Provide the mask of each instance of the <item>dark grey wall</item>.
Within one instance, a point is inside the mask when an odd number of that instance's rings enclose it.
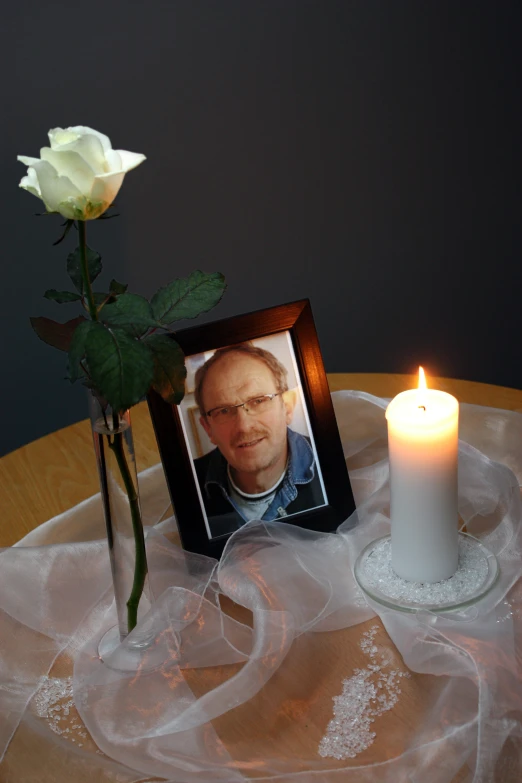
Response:
[[[90,243],[103,253],[107,274],[129,282],[133,291],[149,295],[161,284],[198,268],[224,272],[230,288],[210,320],[304,297],[311,298],[327,371],[412,372],[420,362],[437,374],[521,387],[520,336],[521,190],[521,3],[415,0],[121,0],[78,4],[20,0],[2,8],[1,40],[3,121],[1,125],[2,259],[1,315],[2,421],[2,453],[87,415],[83,391],[64,380],[64,356],[39,342],[28,324],[29,315],[73,318],[75,306],[55,306],[40,298],[46,287],[66,288],[65,258],[73,243],[51,247],[59,231],[57,218],[32,217],[40,202],[16,187],[25,170],[15,159],[17,154],[37,154],[50,127],[85,123],[108,134],[115,146],[147,154],[148,161],[128,176],[117,201],[121,218],[90,225]]]

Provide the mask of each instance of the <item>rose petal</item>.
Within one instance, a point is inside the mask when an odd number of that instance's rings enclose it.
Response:
[[[102,144],[96,135],[85,135],[80,138],[68,148],[80,154],[92,168],[95,174],[104,173],[108,170],[105,158],[105,153]]]
[[[34,164],[34,168],[38,181],[41,193],[41,197],[45,204],[48,211],[55,212],[59,212],[65,217],[71,219],[78,217],[74,209],[76,199],[80,205],[85,201],[81,193],[71,181],[68,177],[58,175],[56,171],[50,163],[44,160]]]
[[[41,193],[40,188],[35,170],[31,166],[28,169],[27,175],[23,177],[18,186],[25,189],[32,194],[40,198],[41,198]]]
[[[70,151],[78,153],[88,164],[91,168],[94,174],[106,173],[109,169],[105,159],[105,154],[100,140],[94,135],[88,135],[80,137],[74,135],[68,143],[60,144],[52,143],[51,148],[54,152],[60,152]]]
[[[71,143],[78,139],[78,134],[69,128],[63,129],[58,127],[53,129],[49,130],[48,135],[52,149],[58,149],[63,146]]]
[[[39,162],[40,159],[26,156],[17,156],[17,160],[21,161],[23,163],[28,166],[32,166],[34,163]]]
[[[86,196],[90,196],[91,191],[95,175],[94,171],[78,152],[74,151],[56,151],[49,148],[42,148],[40,152],[42,160],[47,160],[54,168],[60,176],[68,177],[75,186]]]
[[[109,137],[89,127],[85,126],[74,126],[67,129],[69,131],[76,133],[80,136],[88,135],[97,137],[101,144],[104,151],[105,152],[112,149],[112,145]]]
[[[125,174],[124,172],[115,172],[95,177],[94,184],[92,189],[91,198],[93,202],[101,201],[106,202],[109,207],[113,202],[123,182]]]
[[[142,154],[131,152],[124,150],[117,150],[122,162],[122,170],[126,172],[136,167],[146,160],[146,156]]]
[[[108,167],[104,173],[109,173],[118,172],[122,171],[122,163],[120,155],[118,151],[114,150],[106,151],[106,163]]]

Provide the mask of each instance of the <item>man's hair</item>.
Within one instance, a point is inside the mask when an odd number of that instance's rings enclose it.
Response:
[[[197,404],[201,415],[205,417],[206,413],[203,404],[202,395],[202,391],[204,380],[209,369],[225,355],[231,353],[239,353],[259,359],[270,369],[275,380],[277,393],[281,393],[288,390],[287,370],[281,362],[270,352],[255,346],[250,341],[238,344],[229,346],[216,350],[212,357],[199,367],[195,375],[195,400]]]

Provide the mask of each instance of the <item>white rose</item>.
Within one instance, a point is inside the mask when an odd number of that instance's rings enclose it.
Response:
[[[88,127],[77,126],[64,129],[56,128],[49,131],[50,147],[40,149],[41,158],[18,156],[18,160],[28,166],[27,175],[20,181],[20,186],[42,199],[48,212],[58,212],[68,219],[85,220],[97,218],[111,206],[122,184],[125,174],[145,160],[144,155],[122,150],[114,150],[108,137]]]

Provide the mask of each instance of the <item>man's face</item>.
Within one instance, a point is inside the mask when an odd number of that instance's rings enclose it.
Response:
[[[273,399],[268,410],[259,415],[246,412],[244,408],[237,408],[233,419],[223,422],[203,416],[201,422],[212,443],[217,446],[231,467],[240,473],[257,473],[275,465],[279,460],[283,471],[287,455],[287,436],[286,429],[292,418],[293,407],[291,396],[286,399],[281,395]],[[275,379],[269,367],[260,359],[238,352],[232,352],[226,354],[209,369],[203,383],[202,398],[205,412],[217,407],[238,404],[259,396],[277,392]]]

